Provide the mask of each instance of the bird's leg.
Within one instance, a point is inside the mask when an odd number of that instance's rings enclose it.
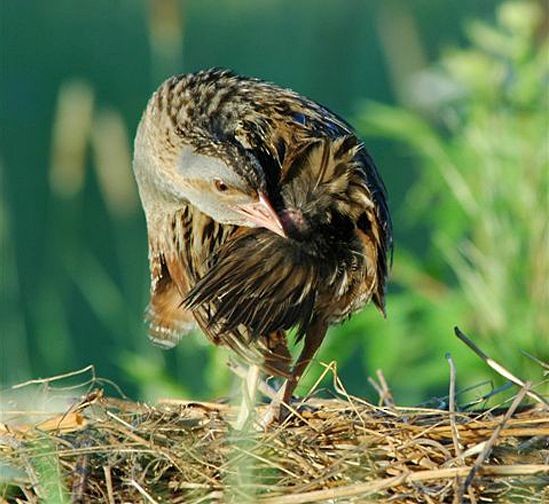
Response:
[[[254,409],[259,378],[259,365],[250,365],[245,378],[242,383],[242,400],[235,426],[236,430],[242,430]]]
[[[317,321],[310,326],[305,335],[304,344],[303,348],[289,378],[285,382],[275,397],[269,405],[266,412],[261,419],[260,423],[263,427],[267,427],[275,420],[283,421],[290,411],[286,406],[290,404],[293,393],[300,379],[308,365],[316,353],[326,334],[327,326],[324,322]]]

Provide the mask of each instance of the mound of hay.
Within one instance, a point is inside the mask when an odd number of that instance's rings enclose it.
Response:
[[[239,431],[232,427],[238,408],[225,404],[165,400],[154,406],[105,396],[94,377],[87,393],[67,406],[67,388],[56,386],[58,380],[38,380],[31,383],[42,388],[39,396],[54,404],[63,390],[63,413],[35,416],[29,407],[22,408],[14,401],[0,426],[0,502],[47,502],[162,503],[251,502],[289,504],[316,502],[367,502],[378,500],[397,503],[518,502],[549,502],[549,412],[545,400],[526,386],[521,387],[514,399],[497,408],[482,411],[456,412],[452,378],[448,410],[395,407],[382,378],[378,387],[386,405],[379,407],[347,394],[334,373],[335,399],[307,398],[284,423],[263,431],[253,426]],[[43,412],[45,406],[32,399],[34,406]],[[258,406],[259,415],[266,406]]]

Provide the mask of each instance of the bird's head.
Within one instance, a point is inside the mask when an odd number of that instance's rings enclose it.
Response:
[[[216,139],[206,132],[201,135],[198,128],[193,128],[193,134],[188,136],[175,131],[171,124],[161,125],[162,118],[155,114],[145,113],[136,136],[134,155],[134,169],[147,219],[172,212],[185,205],[190,204],[219,223],[248,227],[260,227],[265,228],[281,236],[285,236],[281,222],[267,195],[265,176],[257,159],[245,150],[229,142]]]
[[[254,157],[230,144],[211,144],[203,152],[189,145],[183,147],[177,160],[176,170],[181,175],[187,198],[196,207],[220,223],[249,227],[263,227],[284,237],[284,233],[280,220],[267,195],[265,178],[262,168]]]

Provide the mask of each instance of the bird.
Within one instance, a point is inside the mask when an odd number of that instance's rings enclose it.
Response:
[[[196,325],[213,344],[225,346],[250,365],[285,380],[275,404],[274,418],[285,418],[297,384],[322,343],[330,326],[344,321],[371,301],[385,317],[385,295],[392,254],[392,228],[386,188],[372,157],[349,123],[322,105],[291,90],[257,78],[245,77],[226,69],[217,68],[169,77],[152,95],[141,118],[135,138],[133,168],[146,220],[150,271],[150,300],[146,313],[150,340],[169,349]],[[295,343],[304,345],[295,362],[289,345],[289,334],[295,333]]]

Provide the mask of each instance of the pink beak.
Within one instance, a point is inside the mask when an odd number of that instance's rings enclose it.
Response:
[[[255,203],[240,206],[237,208],[240,213],[244,215],[247,219],[258,227],[263,227],[283,237],[286,237],[283,227],[278,216],[266,195],[262,193],[259,193],[259,200]]]

